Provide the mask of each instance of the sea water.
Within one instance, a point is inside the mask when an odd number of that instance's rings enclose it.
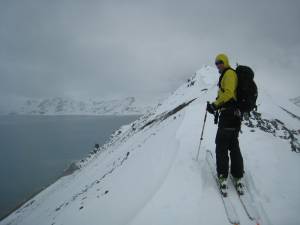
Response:
[[[68,166],[71,162],[79,160],[87,156],[93,149],[97,142],[100,146],[106,142],[111,134],[121,126],[130,123],[139,117],[137,116],[32,116],[14,115],[12,116],[0,116],[0,218],[6,214],[32,195],[56,180]]]

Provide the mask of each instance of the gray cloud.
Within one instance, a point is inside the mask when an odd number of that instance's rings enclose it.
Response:
[[[300,1],[263,0],[245,1],[232,0],[228,1],[137,1],[32,1],[0,1],[0,92],[1,96],[47,97],[53,96],[90,97],[108,98],[126,96],[158,96],[171,91],[196,70],[204,64],[213,64],[215,55],[222,51],[228,53],[233,64],[237,62],[250,65],[255,69],[260,84],[267,86],[272,80],[272,87],[279,93],[291,97],[299,95],[298,87],[299,81],[298,68],[300,45],[300,32],[298,24],[300,20]]]

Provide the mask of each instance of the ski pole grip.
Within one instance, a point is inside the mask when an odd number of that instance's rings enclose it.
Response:
[[[210,103],[211,102],[207,101],[206,112],[207,110],[207,108]]]

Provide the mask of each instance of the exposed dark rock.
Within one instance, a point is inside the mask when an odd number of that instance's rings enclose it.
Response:
[[[77,170],[81,168],[77,165],[77,164],[76,162],[72,162],[69,167],[65,170],[64,169],[63,176],[66,176],[71,174]]]
[[[300,134],[299,130],[290,129],[286,127],[286,126],[283,122],[278,119],[269,120],[269,119],[262,118],[262,117],[261,113],[256,112],[252,112],[250,117],[246,120],[245,121],[245,125],[250,128],[257,128],[267,133],[269,133],[276,137],[278,137],[282,139],[289,140],[291,146],[291,150],[295,152],[300,152],[300,144],[298,140]],[[251,129],[251,132],[253,132],[253,129]]]
[[[187,106],[192,102],[198,98],[195,98],[187,102],[185,102],[183,103],[171,110],[167,112],[165,112],[159,115],[154,119],[148,122],[143,126],[139,129],[142,130],[146,127],[156,122],[160,122],[163,121],[169,117],[175,114]]]

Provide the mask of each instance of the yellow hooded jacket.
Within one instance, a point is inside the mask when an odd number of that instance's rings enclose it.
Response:
[[[236,88],[237,90],[238,80],[237,75],[235,71],[231,69],[227,69],[221,81],[221,86],[218,91],[218,95],[216,100],[213,104],[218,108],[221,108],[224,104],[232,99],[236,100],[237,99]],[[220,54],[216,57],[216,61],[223,61],[225,68],[231,68],[229,62],[228,57],[224,54]]]

